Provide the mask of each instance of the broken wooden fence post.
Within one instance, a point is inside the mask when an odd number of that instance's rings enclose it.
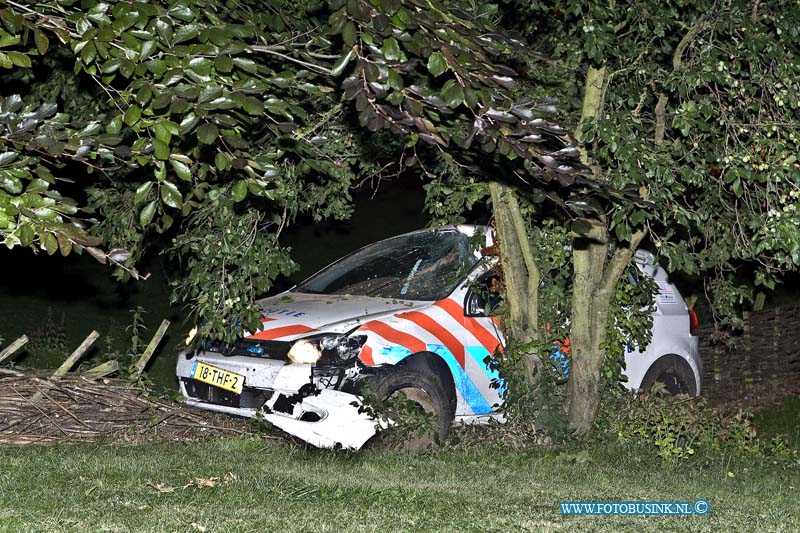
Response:
[[[23,335],[17,339],[10,344],[4,349],[0,353],[0,363],[9,357],[23,346],[29,341],[28,337],[25,335]]]
[[[161,324],[147,346],[143,353],[132,368],[132,377],[139,377],[144,370],[148,362],[153,355],[157,347],[164,335],[170,323],[168,320],[162,320]]]
[[[91,380],[96,380],[103,377],[118,371],[119,367],[119,363],[115,360],[111,360],[97,366],[82,373],[82,376]]]
[[[58,381],[63,375],[67,373],[91,346],[99,336],[98,331],[92,331],[89,335],[50,377],[49,380],[52,382]],[[37,400],[42,397],[41,392],[37,392],[32,398],[33,401]]]

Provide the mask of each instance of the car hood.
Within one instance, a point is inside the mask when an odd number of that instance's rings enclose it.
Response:
[[[433,302],[348,295],[326,295],[290,291],[258,301],[262,310],[264,330],[246,336],[257,338],[273,340],[291,340],[318,332],[346,333],[371,320],[382,318],[398,312],[404,312],[421,309],[430,306]]]

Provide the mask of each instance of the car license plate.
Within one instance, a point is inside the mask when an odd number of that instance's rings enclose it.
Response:
[[[194,361],[191,377],[196,380],[233,392],[241,395],[244,382],[244,376],[231,372],[198,361]]]

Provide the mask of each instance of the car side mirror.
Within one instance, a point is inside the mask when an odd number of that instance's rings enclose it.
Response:
[[[470,288],[465,299],[464,310],[465,316],[474,317],[483,317],[492,316],[496,313],[501,301],[501,295],[492,289],[491,281],[488,277],[487,279]]]
[[[470,291],[465,304],[465,316],[473,316],[471,317],[480,316],[486,316],[486,303],[479,293]]]

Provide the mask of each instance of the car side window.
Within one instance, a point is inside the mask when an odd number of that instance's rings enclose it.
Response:
[[[499,288],[500,286],[497,274],[493,272],[489,272],[481,277],[471,284],[467,293],[464,306],[465,316],[474,317],[486,317],[496,315],[502,302],[502,297]]]

